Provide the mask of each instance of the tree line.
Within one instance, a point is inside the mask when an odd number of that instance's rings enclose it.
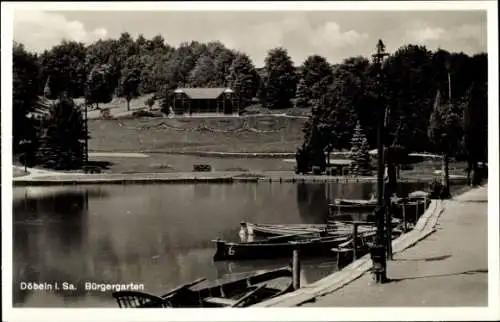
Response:
[[[412,151],[438,151],[443,148],[434,143],[429,134],[429,126],[436,96],[438,92],[442,101],[454,107],[453,111],[463,124],[458,146],[452,153],[470,154],[484,160],[487,143],[484,127],[486,123],[487,55],[483,53],[470,56],[463,53],[451,53],[441,49],[433,52],[423,46],[405,45],[387,58],[380,74],[371,59],[360,56],[347,58],[337,64],[332,64],[320,55],[310,55],[299,67],[295,66],[286,49],[276,48],[269,50],[264,67],[259,70],[245,53],[229,49],[220,42],[185,42],[176,47],[167,44],[161,35],[148,39],[141,35],[134,39],[126,32],[117,39],[100,40],[88,45],[71,41],[64,41],[40,54],[29,53],[22,44],[13,43],[13,142],[14,154],[25,153],[27,142],[39,144],[41,133],[39,122],[30,117],[37,109],[45,110],[40,97],[58,99],[53,104],[73,104],[72,109],[77,115],[81,110],[72,102],[72,98],[85,97],[87,104],[97,106],[110,101],[116,96],[125,98],[127,102],[140,95],[154,93],[154,97],[167,112],[173,97],[173,90],[178,87],[229,87],[234,90],[243,108],[256,102],[269,109],[281,109],[295,107],[311,110],[311,116],[304,126],[304,142],[299,151],[307,151],[307,155],[319,155],[325,148],[333,150],[349,149],[353,130],[358,121],[367,138],[369,147],[375,147],[376,129],[375,114],[380,102],[380,92],[384,98],[383,102],[390,111],[386,141],[403,146]],[[82,118],[68,116],[74,129],[79,127]],[[45,118],[59,118],[53,105]],[[46,126],[57,122],[45,121]],[[83,140],[80,134],[76,139]]]
[[[478,162],[487,161],[487,108],[487,54],[482,53],[471,56],[461,53],[451,53],[441,49],[430,51],[425,46],[405,45],[387,57],[382,64],[377,64],[364,57],[347,58],[340,64],[330,66],[323,57],[317,56],[310,57],[304,62],[302,74],[297,86],[296,105],[311,107],[311,116],[304,125],[304,141],[297,153],[299,172],[307,172],[312,166],[325,167],[325,153],[334,150],[350,150],[353,146],[353,134],[357,124],[367,138],[368,148],[375,149],[377,141],[377,111],[381,108],[386,109],[385,122],[384,145],[398,151],[397,155],[404,156],[403,151],[418,152],[431,152],[443,154],[446,165],[450,157],[468,161],[469,169],[475,169]]]

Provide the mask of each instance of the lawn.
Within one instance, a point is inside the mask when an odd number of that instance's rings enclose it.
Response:
[[[121,156],[91,156],[89,160],[102,164],[107,168],[106,172],[119,173],[192,171],[194,164],[210,164],[213,171],[294,171],[295,162],[285,162],[285,157],[273,158],[249,158],[196,156],[197,153],[216,152],[257,153],[294,153],[303,141],[302,129],[306,119],[302,117],[293,117],[270,115],[250,115],[235,117],[208,117],[144,118],[122,117],[114,119],[91,119],[88,124],[90,133],[89,152],[124,152],[145,153],[148,157],[140,158]],[[402,177],[417,177],[421,175],[429,176],[440,167],[440,160],[417,163],[412,170],[401,171]],[[465,164],[453,162],[450,166],[450,175],[464,175]],[[257,114],[262,111],[257,107],[253,107],[252,112]],[[278,114],[291,112],[287,111],[274,111]]]
[[[151,153],[146,157],[128,157],[120,156],[116,157],[106,156],[90,156],[90,161],[105,167],[104,172],[115,173],[154,173],[177,172],[188,172],[193,171],[193,165],[198,164],[209,164],[213,171],[231,171],[254,172],[277,171],[285,171],[289,173],[294,172],[295,162],[291,162],[282,158],[255,158],[213,157],[203,157],[190,155],[186,155],[162,153]],[[429,178],[434,176],[434,171],[440,169],[441,165],[440,161],[426,161],[414,165],[414,169],[401,171],[401,178],[411,178],[424,177]],[[450,175],[464,175],[465,163],[450,163]]]
[[[155,152],[172,153],[205,151],[228,152],[289,152],[294,153],[303,140],[302,130],[305,119],[275,116],[247,116],[243,117],[203,118],[135,118],[108,120],[89,120],[89,130],[91,138],[89,142],[89,151],[104,152]]]
[[[181,155],[156,153],[154,154],[149,154],[147,158],[119,157],[100,156],[98,157],[90,155],[89,161],[104,165],[107,169],[103,172],[118,173],[157,173],[180,172],[192,172],[194,164],[209,164],[213,171],[239,171],[243,172],[282,171],[286,171],[290,172],[294,170],[294,163],[284,161],[283,159],[276,159],[268,158],[264,159],[256,158],[234,158],[200,157],[188,155]]]

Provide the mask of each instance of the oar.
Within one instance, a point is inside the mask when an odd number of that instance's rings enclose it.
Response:
[[[206,278],[200,278],[194,281],[177,287],[178,288],[173,289],[167,293],[159,297],[164,298],[165,298],[180,291],[193,286],[202,282],[206,280]]]
[[[264,284],[251,291],[246,294],[236,302],[235,303],[230,306],[232,307],[236,307],[243,303],[250,297],[262,289],[266,287],[266,284]]]

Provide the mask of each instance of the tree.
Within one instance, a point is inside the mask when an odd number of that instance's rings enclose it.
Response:
[[[84,142],[86,134],[81,110],[77,107],[72,99],[63,94],[62,97],[50,106],[48,115],[41,121],[40,145],[37,154],[37,162],[43,166],[51,169],[62,170],[70,170],[82,168],[84,156]]]
[[[239,107],[243,108],[249,105],[256,94],[259,86],[259,77],[251,60],[246,54],[240,53],[236,53],[233,61],[229,69],[228,84],[230,88],[232,88],[239,102]]]
[[[366,176],[372,174],[372,170],[369,152],[369,148],[367,139],[363,132],[363,131],[358,120],[354,132],[351,142],[352,142],[351,155],[352,162],[350,166],[350,171],[352,175],[359,176]]]
[[[59,97],[63,92],[72,97],[80,97],[84,95],[85,85],[87,74],[85,62],[86,60],[86,49],[84,44],[72,41],[63,41],[62,43],[54,47],[49,51],[45,51],[40,58],[42,68],[41,71],[41,79],[46,80],[50,75],[51,81],[51,90],[53,97]]]
[[[99,103],[108,103],[112,100],[113,96],[113,89],[111,85],[110,78],[110,65],[96,65],[91,71],[88,76],[86,84],[86,88],[85,95],[86,103],[91,105],[96,104],[96,107],[99,108]]]
[[[434,66],[432,53],[423,46],[408,45],[400,48],[386,60],[383,72],[383,85],[382,92],[384,96],[384,100],[389,110],[392,122],[388,126],[389,135],[393,137],[397,130],[399,143],[413,151],[426,151],[430,144],[426,130],[428,126],[436,89],[443,85],[436,80],[436,70]]]
[[[120,94],[124,96],[127,102],[127,110],[130,111],[130,101],[134,98],[139,96],[139,91],[138,91],[140,83],[140,70],[136,68],[128,69],[123,72],[122,77],[120,83]]]
[[[214,76],[215,70],[213,59],[207,55],[202,55],[197,61],[193,69],[189,72],[188,82],[191,87],[212,87],[213,83],[212,81]]]
[[[50,75],[47,79],[47,80],[44,87],[44,97],[48,99],[52,98],[53,96],[51,88]]]
[[[464,134],[463,141],[463,145],[468,165],[467,169],[469,182],[470,182],[470,174],[473,173],[473,178],[472,183],[476,183],[479,181],[477,177],[478,162],[485,161],[488,159],[487,153],[488,139],[488,114],[487,93],[487,89],[485,85],[479,85],[474,83],[469,90],[467,95],[463,102],[464,106],[463,129]]]
[[[449,168],[449,157],[458,149],[459,143],[462,137],[462,127],[461,116],[457,113],[457,109],[451,103],[443,104],[441,102],[440,92],[438,90],[436,97],[433,111],[430,118],[428,132],[429,138],[439,152],[441,152],[443,157],[444,183],[443,197],[447,198],[450,197]]]
[[[227,78],[230,73],[230,68],[234,59],[235,53],[227,48],[225,48],[215,52],[216,56],[214,58],[214,81],[217,87],[228,87],[228,80]]]
[[[304,81],[307,91],[307,96],[311,99],[319,99],[328,85],[332,82],[332,78],[333,74],[331,66],[323,56],[315,55],[310,55],[304,62],[302,67],[301,76]]]
[[[302,78],[301,78],[298,83],[296,92],[296,96],[295,107],[300,108],[306,108],[310,107],[309,98],[309,92],[306,84],[304,79]]]
[[[14,155],[18,155],[22,153],[24,160],[31,165],[34,161],[32,157],[36,148],[37,142],[37,138],[36,131],[37,121],[34,117],[34,114],[44,109],[44,107],[38,95],[40,89],[37,81],[40,74],[40,67],[36,55],[28,53],[22,44],[13,43],[13,94],[12,119],[13,123],[12,130],[12,146]]]
[[[295,68],[291,59],[286,49],[280,48],[270,49],[265,60],[265,77],[264,82],[265,86],[263,95],[264,99],[264,104],[267,108],[274,109],[283,109],[291,106],[291,99],[295,96],[296,80]]]
[[[305,122],[303,130],[304,136],[303,151],[309,151],[310,159],[313,164],[317,163],[324,164],[325,160],[324,154],[325,150],[330,152],[334,149],[344,149],[350,147],[351,134],[356,122],[356,115],[352,108],[346,101],[343,92],[343,87],[338,85],[337,81],[330,85],[320,99],[316,99],[312,100],[311,117]]]

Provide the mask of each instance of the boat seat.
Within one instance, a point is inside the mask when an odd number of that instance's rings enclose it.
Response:
[[[220,305],[226,306],[230,306],[234,305],[238,301],[229,299],[217,297],[208,297],[204,299],[204,302]]]

